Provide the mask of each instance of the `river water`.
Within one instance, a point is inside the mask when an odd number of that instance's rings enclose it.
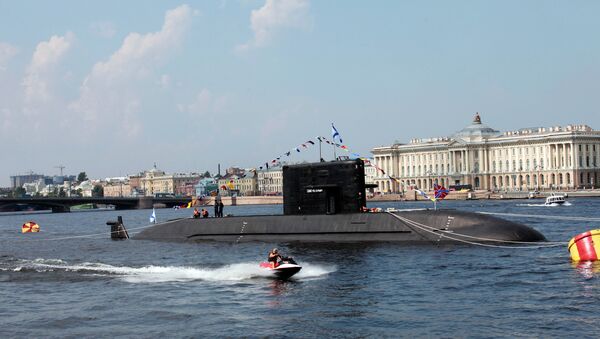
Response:
[[[391,243],[316,244],[294,243],[171,243],[136,240],[110,241],[106,222],[122,215],[130,232],[147,225],[151,210],[82,212],[61,214],[0,215],[0,337],[256,337],[261,336],[306,337],[584,337],[597,338],[600,334],[600,264],[572,265],[566,245],[573,235],[600,227],[600,221],[572,221],[560,219],[542,219],[537,216],[600,218],[600,199],[570,199],[571,206],[545,207],[542,201],[451,201],[439,203],[442,207],[484,212],[522,214],[528,217],[511,216],[505,218],[525,223],[541,231],[550,240],[566,244],[550,248],[491,248],[463,245],[445,246],[421,245],[409,246]],[[297,260],[305,268],[291,281],[278,281],[265,277],[257,267],[274,245]],[[281,214],[281,206],[225,206],[225,214]],[[191,215],[190,210],[158,209],[156,213],[159,221]],[[379,203],[368,206],[406,208],[429,207],[426,202]],[[42,226],[39,234],[20,234],[21,225],[30,219]]]

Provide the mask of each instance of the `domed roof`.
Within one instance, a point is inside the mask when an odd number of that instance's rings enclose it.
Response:
[[[147,171],[146,172],[146,176],[155,177],[163,175],[165,175],[165,172],[161,170],[158,169],[156,164],[155,162],[153,168]]]
[[[472,124],[464,128],[458,132],[453,135],[452,138],[457,139],[462,139],[466,141],[474,141],[488,138],[497,136],[502,133],[482,123],[478,112],[474,118]]]

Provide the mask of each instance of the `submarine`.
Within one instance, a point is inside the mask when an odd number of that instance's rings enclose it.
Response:
[[[527,243],[547,240],[540,232],[526,225],[493,216],[451,209],[418,209],[371,212],[365,212],[366,202],[364,162],[360,159],[287,165],[283,167],[283,193],[284,215],[231,216],[222,218],[184,218],[167,221],[144,229],[132,238],[146,240],[191,242],[198,241],[220,241],[311,242],[398,242],[415,244],[464,243]]]

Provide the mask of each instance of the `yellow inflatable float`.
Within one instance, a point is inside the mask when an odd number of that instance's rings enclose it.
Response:
[[[34,221],[30,221],[25,223],[22,225],[22,233],[32,233],[39,232],[40,230],[40,226],[36,223]]]
[[[569,241],[568,248],[572,261],[595,261],[599,259],[600,255],[600,229],[595,230],[591,230],[587,232],[582,233],[574,237]]]

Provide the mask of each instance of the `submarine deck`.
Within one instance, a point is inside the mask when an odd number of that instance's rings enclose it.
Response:
[[[266,215],[226,217],[222,218],[178,219],[155,225],[140,232],[133,238],[166,241],[224,241],[330,242],[394,241],[398,242],[429,243],[472,241],[487,242],[533,242],[546,240],[541,233],[525,225],[492,216],[456,210],[402,210],[394,212],[370,213],[357,213],[326,215]]]

